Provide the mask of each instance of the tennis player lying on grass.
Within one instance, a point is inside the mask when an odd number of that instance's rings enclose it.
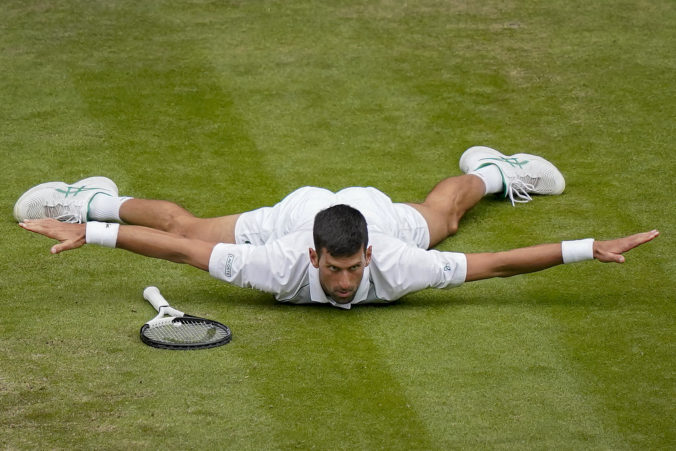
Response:
[[[496,277],[505,277],[542,270],[556,265],[594,259],[604,262],[624,263],[624,253],[657,237],[660,232],[652,231],[607,241],[582,240],[548,244],[493,253],[466,254],[433,250],[435,245],[456,232],[462,216],[488,194],[500,194],[514,203],[531,201],[531,194],[554,195],[562,193],[565,187],[564,178],[553,164],[536,155],[518,154],[508,157],[491,148],[478,146],[468,149],[459,160],[464,175],[447,178],[437,184],[422,203],[393,203],[387,195],[373,188],[351,187],[335,193],[321,188],[305,187],[292,192],[278,204],[243,213],[208,219],[198,218],[176,204],[165,201],[119,197],[116,183],[104,177],[92,177],[70,185],[60,182],[43,183],[27,191],[16,203],[13,213],[22,228],[60,241],[50,249],[54,253],[77,248],[87,243],[120,248],[147,256],[188,264],[210,272],[212,276],[241,287],[250,287],[274,294],[278,301],[293,303],[325,303],[344,308],[361,303],[390,302],[417,290],[458,286],[465,282]]]

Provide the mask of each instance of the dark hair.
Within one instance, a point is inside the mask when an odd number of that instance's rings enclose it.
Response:
[[[353,255],[363,248],[365,250],[368,244],[368,232],[365,218],[359,211],[347,205],[339,204],[320,211],[315,217],[313,232],[314,243],[317,254],[321,254],[322,249],[326,249],[333,257],[345,257]]]

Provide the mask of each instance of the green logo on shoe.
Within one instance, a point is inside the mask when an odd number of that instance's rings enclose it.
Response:
[[[70,196],[75,197],[82,192],[89,191],[97,190],[101,190],[101,188],[97,188],[95,187],[89,188],[85,186],[76,187],[72,186],[68,186],[66,190],[60,189],[57,188],[56,191],[61,193],[65,195],[66,199]]]
[[[508,164],[513,167],[515,167],[524,168],[522,167],[530,162],[527,160],[520,160],[514,157],[507,158],[505,157],[497,157],[493,158],[485,158],[481,160],[493,160],[499,162],[503,162]]]

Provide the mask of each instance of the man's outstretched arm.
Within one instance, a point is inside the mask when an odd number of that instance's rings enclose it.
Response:
[[[562,253],[562,243],[551,243],[501,252],[489,253],[466,254],[467,260],[467,270],[466,281],[472,281],[497,277],[508,277],[543,270],[564,263]],[[613,240],[601,241],[593,241],[593,258],[602,262],[624,263],[625,259],[623,254],[636,247],[652,240],[660,234],[657,230],[653,230]]]
[[[127,250],[145,256],[167,260],[178,263],[184,263],[208,271],[209,260],[215,243],[211,243],[199,240],[185,238],[158,230],[140,226],[121,225],[118,232],[115,247]],[[25,229],[60,241],[50,249],[53,254],[81,247],[86,243],[86,224],[76,224],[62,223],[53,219],[40,219],[38,220],[27,220],[18,225]]]

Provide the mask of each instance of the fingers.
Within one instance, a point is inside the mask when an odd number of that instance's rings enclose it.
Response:
[[[624,263],[626,260],[623,254],[631,250],[656,238],[659,234],[659,230],[651,230],[653,231],[640,233],[615,240],[603,241],[599,241],[595,242],[595,258],[602,262],[607,262]]]
[[[60,253],[64,251],[71,250],[82,246],[85,242],[80,242],[73,240],[67,240],[63,242],[58,244],[57,244],[52,247],[50,251],[52,254],[56,254]]]
[[[18,224],[21,226],[34,226],[43,224],[56,223],[60,222],[53,218],[43,218],[41,219],[26,219]]]
[[[45,219],[27,219],[17,224],[24,229],[33,232],[43,234],[50,226],[54,226],[56,224],[61,224],[60,222],[52,218]]]
[[[601,262],[606,263],[624,263],[625,261],[624,256],[616,251],[607,248],[606,243],[600,241],[596,248],[595,259]]]
[[[62,223],[54,219],[47,219],[25,220],[18,225],[24,229],[56,240],[60,242],[50,249],[51,254],[57,254],[66,250],[70,250],[80,247],[85,244],[86,238],[85,224],[76,224]]]
[[[643,244],[653,240],[654,239],[659,236],[660,232],[657,230],[652,230],[652,231],[639,234],[642,241],[638,244]]]
[[[652,240],[659,236],[659,231],[653,230],[649,232],[645,232],[633,235],[626,237],[622,243],[623,247],[619,252],[623,253],[635,248]]]
[[[25,221],[19,223],[18,225],[24,229],[30,231],[34,231],[34,227],[38,226],[37,225],[37,221],[33,220],[23,220]]]

